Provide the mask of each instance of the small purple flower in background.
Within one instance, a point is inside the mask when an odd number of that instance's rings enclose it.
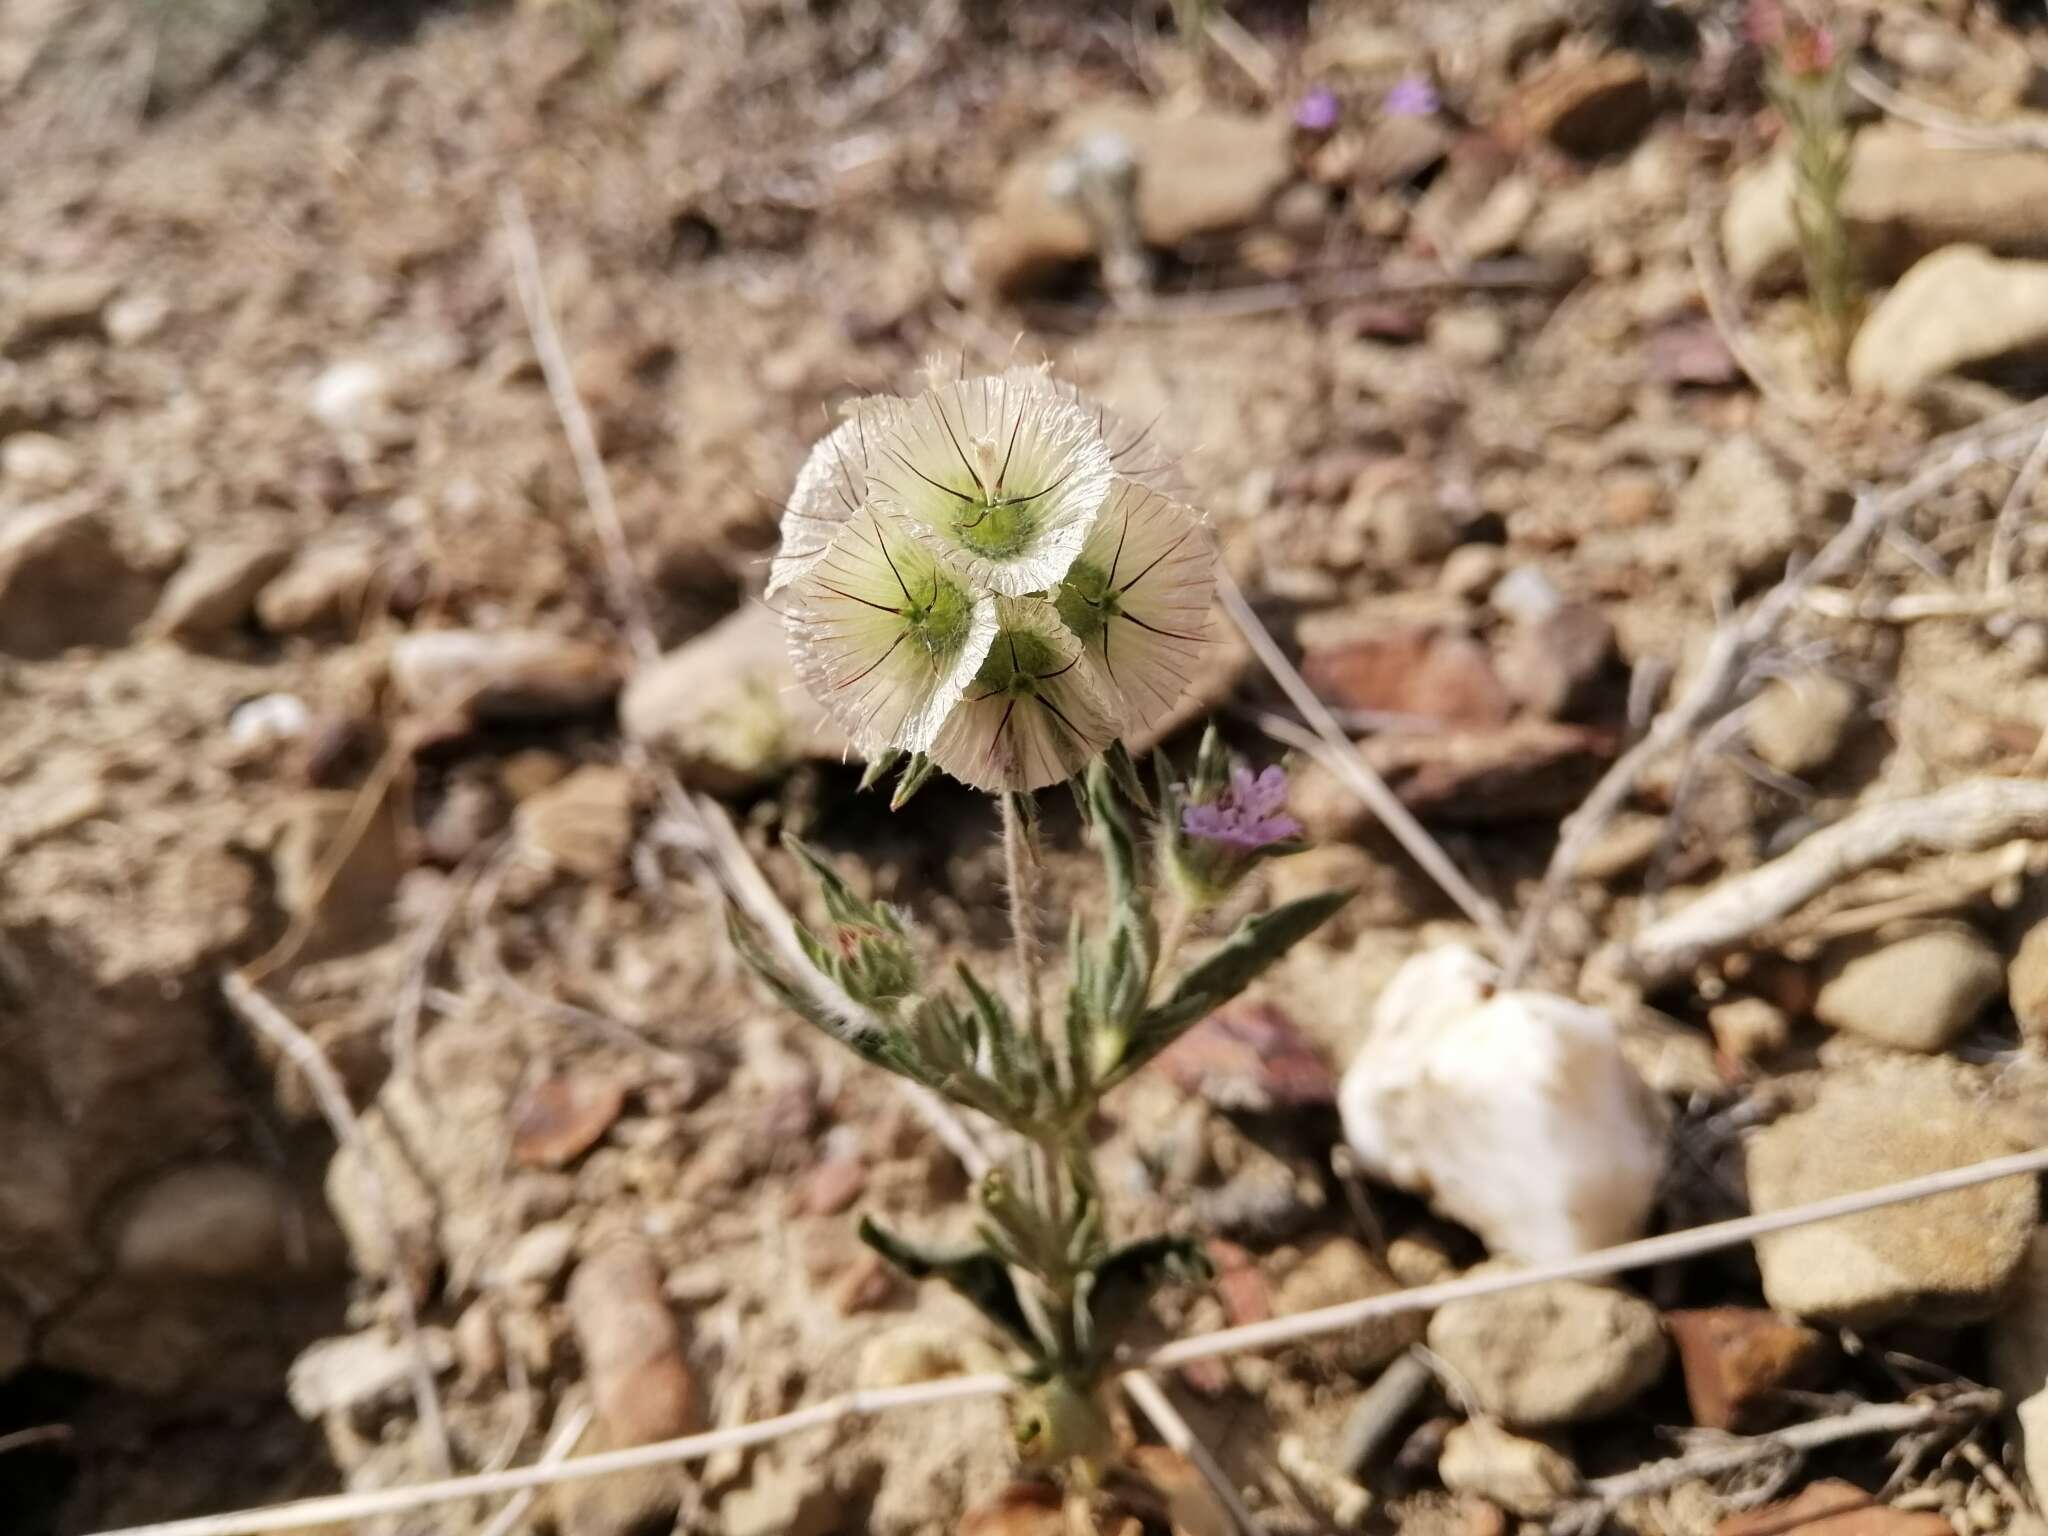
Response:
[[[1382,104],[1383,114],[1396,117],[1432,117],[1441,109],[1441,99],[1435,87],[1428,78],[1420,74],[1410,74],[1405,76],[1390,89]]]
[[[1189,805],[1183,810],[1182,830],[1186,835],[1250,852],[1297,839],[1303,831],[1300,822],[1283,813],[1289,784],[1284,769],[1271,765],[1255,776],[1245,765],[1233,766],[1230,783],[1214,803]]]
[[[1326,87],[1318,86],[1309,91],[1297,105],[1294,116],[1295,126],[1306,133],[1327,134],[1336,127],[1340,116],[1340,105],[1334,93]]]

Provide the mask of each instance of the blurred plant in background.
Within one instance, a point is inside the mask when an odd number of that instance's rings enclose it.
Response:
[[[1851,54],[1830,24],[1808,20],[1779,0],[1753,0],[1749,15],[1750,33],[1764,55],[1766,91],[1792,140],[1793,208],[1817,343],[1832,370],[1841,373],[1860,318],[1861,295],[1854,249],[1843,203],[1851,147],[1846,76]]]
[[[790,842],[821,890],[826,928],[797,931],[808,975],[776,960],[764,935],[735,913],[731,931],[741,954],[790,1008],[867,1060],[996,1123],[1022,1154],[979,1180],[975,1245],[937,1252],[863,1222],[862,1237],[910,1276],[950,1283],[998,1326],[1023,1357],[1014,1439],[1025,1458],[1090,1489],[1116,1451],[1101,1392],[1122,1340],[1161,1280],[1201,1274],[1202,1248],[1189,1234],[1117,1234],[1093,1168],[1089,1128],[1103,1096],[1255,978],[1347,901],[1349,892],[1321,893],[1242,920],[1208,955],[1175,973],[1181,941],[1266,858],[1297,850],[1300,825],[1285,813],[1286,775],[1231,763],[1212,728],[1186,783],[1158,756],[1149,793],[1120,738],[1155,725],[1181,697],[1200,649],[1214,582],[1214,547],[1195,512],[1118,468],[1130,459],[1112,419],[1036,369],[936,384],[913,399],[865,398],[814,450],[795,485],[769,590],[782,598],[800,676],[870,758],[869,783],[899,766],[898,806],[940,769],[999,798],[1017,971],[1007,992],[964,963],[938,969],[899,910],[863,897],[813,848]],[[1100,858],[1106,902],[1092,931],[1077,909],[1067,933],[1066,996],[1056,1026],[1046,1015],[1038,936],[1036,789],[1069,782]],[[1131,812],[1151,818],[1157,866],[1147,878]]]

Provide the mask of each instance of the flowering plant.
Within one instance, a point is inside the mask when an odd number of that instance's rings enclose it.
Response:
[[[1849,169],[1851,136],[1847,118],[1847,70],[1852,57],[1829,25],[1808,20],[1780,0],[1752,0],[1748,31],[1764,55],[1766,90],[1792,140],[1793,210],[1814,324],[1821,349],[1831,368],[1842,369],[1858,323],[1861,298],[1853,243],[1844,204]]]
[[[735,912],[730,923],[738,950],[790,1008],[870,1062],[995,1122],[1025,1150],[1017,1167],[989,1172],[976,1188],[978,1244],[955,1252],[932,1252],[864,1221],[862,1237],[907,1274],[951,1283],[1017,1347],[1024,1393],[1012,1424],[1018,1450],[1090,1487],[1114,1447],[1100,1391],[1124,1335],[1163,1278],[1201,1273],[1201,1249],[1187,1233],[1117,1239],[1092,1166],[1089,1128],[1102,1097],[1257,976],[1343,904],[1349,892],[1324,893],[1245,918],[1203,958],[1174,974],[1182,938],[1263,858],[1293,850],[1301,827],[1285,813],[1285,773],[1230,764],[1212,727],[1186,784],[1161,757],[1149,794],[1121,738],[1156,727],[1179,701],[1201,654],[1216,552],[1198,514],[1157,487],[1132,435],[1038,369],[936,385],[912,399],[862,399],[811,453],[788,504],[768,590],[782,598],[798,674],[869,759],[869,782],[900,765],[896,805],[941,771],[1000,799],[1017,965],[1008,1000],[966,963],[937,973],[901,912],[860,895],[814,850],[790,843],[821,889],[827,931],[797,930],[804,967],[776,958],[760,932]],[[1033,790],[1069,781],[1100,857],[1108,909],[1096,933],[1072,921],[1062,1027],[1051,1029],[1041,1007]],[[1130,811],[1154,818],[1159,878],[1146,879]],[[1170,904],[1164,925],[1155,919],[1155,886]]]

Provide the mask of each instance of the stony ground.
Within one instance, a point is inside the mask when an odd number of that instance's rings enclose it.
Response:
[[[395,1340],[403,1287],[423,1322],[458,1470],[526,1461],[594,1393],[592,1447],[760,1418],[843,1389],[1001,1363],[949,1297],[895,1281],[853,1238],[856,1210],[916,1229],[959,1209],[960,1169],[887,1085],[784,1017],[735,971],[718,913],[636,750],[722,801],[787,901],[802,898],[777,832],[803,830],[960,951],[1001,951],[1000,862],[986,805],[942,783],[890,818],[794,689],[760,590],[779,500],[832,407],[852,394],[1040,356],[1137,427],[1216,526],[1227,563],[1320,694],[1489,900],[1523,911],[1569,810],[1703,664],[1714,627],[1825,546],[1864,489],[1892,487],[2037,387],[2048,341],[2048,120],[2034,115],[2048,37],[1970,0],[1843,6],[1829,17],[1889,108],[1861,100],[1846,202],[1871,303],[1843,378],[1814,354],[1778,140],[1739,7],[1711,3],[1246,5],[1194,49],[1162,7],[742,1],[351,8],[202,0],[99,8],[14,0],[0,16],[0,1115],[0,1503],[29,1530],[76,1531],[434,1474]],[[1741,672],[1737,712],[1657,762],[1599,836],[1542,933],[1532,984],[1607,1010],[1584,1051],[1554,999],[1468,995],[1452,946],[1488,943],[1324,768],[1296,760],[1296,806],[1319,846],[1274,868],[1271,896],[1357,882],[1362,894],[1320,939],[1115,1103],[1102,1154],[1122,1219],[1211,1236],[1219,1285],[1161,1303],[1161,1338],[1865,1186],[2048,1141],[2048,810],[1988,821],[1840,880],[1704,959],[1616,989],[1599,952],[1854,815],[1987,777],[2033,790],[2048,762],[2048,556],[2027,437],[2006,437],[1822,583]],[[2017,1406],[1654,1491],[1615,1515],[1645,1533],[1780,1532],[1877,1491],[1836,1536],[2020,1531],[2048,1474],[2048,1249],[2024,1179],[1597,1286],[1572,1284],[1182,1374],[1173,1393],[1269,1529],[1488,1533],[1552,1521],[1581,1485],[1707,1438],[1994,1384]],[[1005,1476],[996,1409],[982,1405],[825,1432],[681,1473],[588,1485],[535,1511],[561,1531],[944,1532]],[[523,199],[663,656],[637,662],[514,285],[506,198]],[[1077,141],[1106,130],[1137,160],[1136,247],[1111,250],[1046,186]],[[340,1157],[304,1078],[220,994],[237,966],[333,1063],[363,1123]],[[1223,640],[1198,701],[1255,757],[1278,691]],[[1346,1441],[1362,1392],[1420,1359],[1413,1394],[1377,1443]],[[1047,805],[1057,907],[1095,900],[1072,814]],[[1635,1145],[1662,1177],[1574,1183]],[[451,1505],[404,1530],[481,1529],[491,1510]],[[1040,1529],[1019,1505],[962,1529]]]

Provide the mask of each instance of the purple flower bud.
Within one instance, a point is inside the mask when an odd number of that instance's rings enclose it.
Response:
[[[1316,134],[1327,134],[1335,128],[1340,118],[1340,105],[1334,93],[1327,88],[1318,86],[1312,89],[1298,102],[1294,116],[1295,126],[1304,132]]]
[[[1409,74],[1397,82],[1388,93],[1382,104],[1382,110],[1387,116],[1404,117],[1432,117],[1441,109],[1441,99],[1432,82],[1422,74]]]
[[[1284,813],[1288,786],[1287,775],[1279,766],[1270,766],[1257,775],[1241,764],[1232,768],[1231,782],[1214,802],[1184,807],[1181,830],[1188,836],[1246,851],[1258,850],[1298,838],[1302,832],[1301,823]]]

